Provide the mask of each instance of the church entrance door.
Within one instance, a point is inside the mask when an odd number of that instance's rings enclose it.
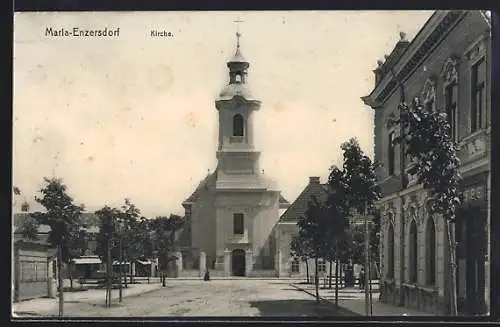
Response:
[[[245,276],[245,254],[244,250],[238,249],[236,249],[232,251],[232,272],[234,276]]]

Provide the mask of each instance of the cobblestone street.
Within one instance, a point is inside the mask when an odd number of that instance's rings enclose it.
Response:
[[[317,304],[311,296],[291,286],[288,281],[272,280],[251,280],[247,279],[235,280],[225,280],[221,279],[208,282],[197,280],[168,280],[168,287],[137,296],[125,298],[122,303],[115,303],[111,309],[104,308],[104,298],[100,301],[72,302],[65,306],[65,316],[82,317],[98,317],[165,316],[275,316],[322,317],[344,315],[351,315],[346,311],[337,312],[333,306],[323,303]],[[38,314],[45,316],[57,316],[57,309]]]

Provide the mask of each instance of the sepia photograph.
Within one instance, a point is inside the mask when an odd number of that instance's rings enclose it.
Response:
[[[224,11],[14,12],[13,23],[11,319],[124,318],[240,317],[347,318],[490,316],[491,88],[491,13],[485,10],[371,11]]]

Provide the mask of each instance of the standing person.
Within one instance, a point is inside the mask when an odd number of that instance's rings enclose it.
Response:
[[[365,274],[364,267],[361,267],[361,269],[359,275],[359,281],[360,289],[364,289],[365,285]]]

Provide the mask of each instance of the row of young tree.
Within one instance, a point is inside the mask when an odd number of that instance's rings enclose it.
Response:
[[[109,286],[111,279],[113,262],[133,262],[140,259],[146,260],[158,258],[160,271],[166,271],[169,255],[175,244],[175,232],[183,226],[183,218],[177,215],[162,216],[151,219],[144,217],[141,212],[128,198],[124,203],[120,208],[105,206],[94,213],[98,219],[99,229],[97,240],[96,253],[106,265],[106,273]],[[46,210],[29,213],[22,223],[19,231],[25,239],[38,240],[38,230],[40,225],[46,225],[50,227],[48,238],[48,243],[57,250],[57,268],[59,307],[59,315],[63,316],[64,292],[62,271],[65,266],[69,274],[71,288],[73,287],[72,266],[72,260],[83,255],[87,249],[89,236],[86,231],[89,226],[87,221],[83,217],[84,205],[76,204],[72,197],[68,193],[67,187],[60,178],[44,178],[45,185],[40,190],[41,196],[35,196],[35,200]],[[29,207],[23,201],[22,212],[29,212]],[[19,187],[14,187],[14,195],[22,195]],[[125,276],[125,286],[127,280]]]
[[[308,259],[314,259],[314,281],[316,292],[316,299],[319,303],[319,286],[318,263],[320,259],[330,262],[329,287],[332,287],[332,263],[335,262],[335,292],[336,304],[338,304],[338,291],[341,263],[345,263],[351,260],[356,263],[365,264],[364,246],[365,232],[355,226],[350,226],[351,218],[358,218],[369,214],[374,217],[371,232],[371,257],[377,260],[378,256],[379,228],[379,216],[374,204],[381,196],[376,180],[374,163],[363,153],[357,140],[353,138],[342,144],[341,148],[343,152],[343,167],[331,166],[327,184],[327,196],[323,198],[311,197],[305,215],[298,220],[299,233],[291,241],[292,255],[306,262],[308,277],[309,275]]]
[[[402,96],[396,115],[391,115],[388,128],[396,127],[400,134],[393,140],[393,145],[400,145],[400,176],[403,189],[408,186],[408,174],[413,175],[426,192],[427,200],[426,204],[429,214],[443,220],[447,242],[448,280],[455,281],[457,268],[455,234],[456,213],[463,200],[463,195],[459,189],[461,178],[459,171],[460,163],[458,155],[458,145],[452,134],[449,118],[445,111],[434,110],[422,104],[418,98],[409,103],[405,102],[405,87],[400,83]],[[302,259],[313,258],[317,269],[318,258],[340,261],[353,256],[360,247],[351,242],[357,233],[349,232],[348,218],[354,210],[358,214],[371,215],[373,224],[370,237],[371,243],[369,253],[373,254],[377,252],[379,237],[380,216],[373,204],[382,196],[376,184],[375,165],[363,153],[354,138],[342,145],[343,155],[343,168],[331,167],[328,182],[328,196],[327,200],[311,199],[307,212],[298,222],[299,234],[291,243],[295,256]],[[451,317],[457,315],[457,294],[456,283],[452,282],[447,292]],[[315,278],[317,298],[319,302],[318,279],[317,272]],[[336,303],[338,303],[338,291],[336,291]]]

